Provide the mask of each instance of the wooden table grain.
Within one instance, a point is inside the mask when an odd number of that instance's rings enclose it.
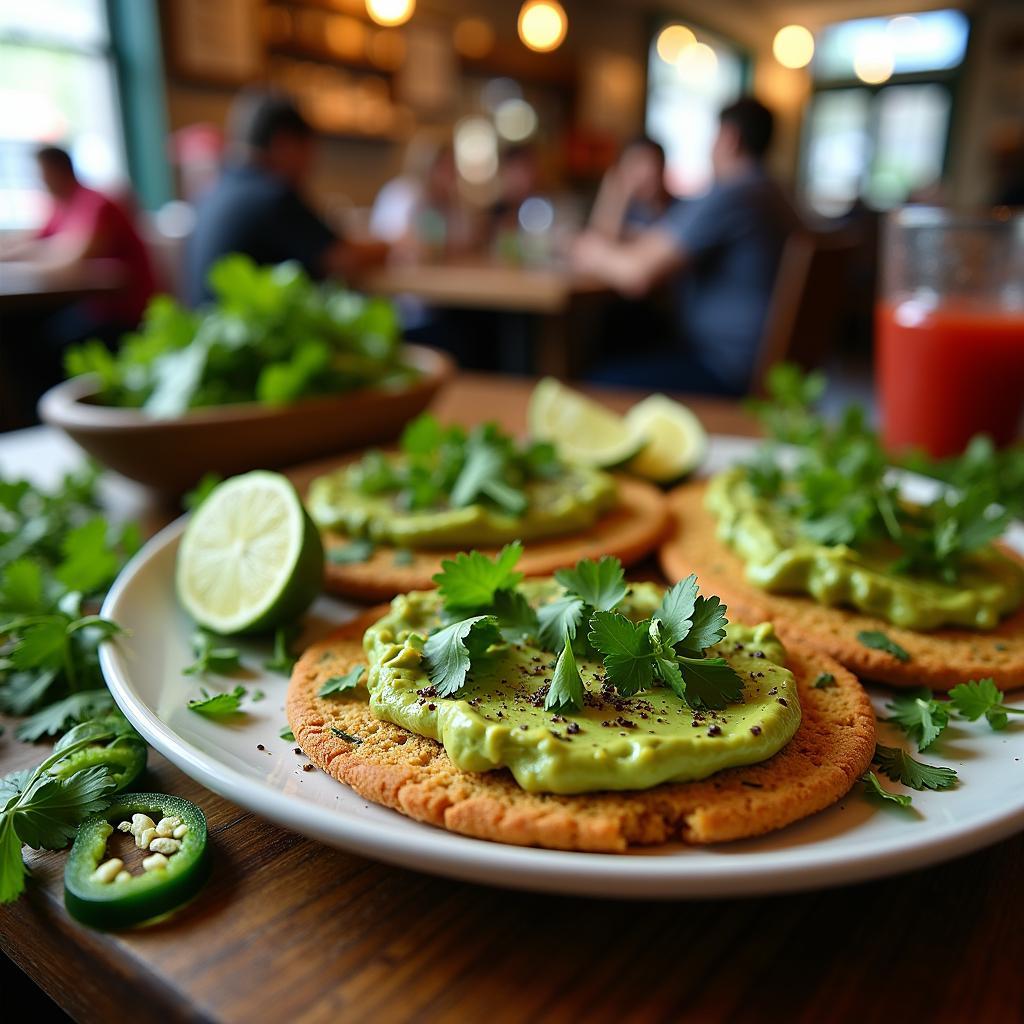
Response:
[[[701,902],[623,902],[529,894],[440,879],[336,851],[276,828],[199,787],[156,753],[151,756],[152,786],[201,803],[210,821],[214,873],[202,896],[169,922],[136,932],[110,935],[82,928],[68,918],[60,902],[64,853],[28,854],[32,874],[25,897],[0,911],[0,948],[77,1020],[106,1022],[144,1015],[154,1021],[304,1022],[602,1022],[695,1021],[1006,1022],[1024,1020],[1024,988],[1021,984],[1024,836],[943,865],[896,878],[815,893]],[[439,415],[469,423],[496,417],[509,427],[521,427],[529,385],[523,382],[464,376],[437,402]],[[694,409],[714,431],[749,433],[752,425],[735,405],[694,401]],[[0,739],[0,773],[36,762],[40,749],[16,742],[9,728]],[[40,450],[62,451],[54,437],[40,430],[26,438],[0,439],[0,469],[15,466],[18,443]],[[114,490],[110,499],[123,511],[144,511],[139,492]],[[614,395],[610,403],[624,408],[632,396]]]

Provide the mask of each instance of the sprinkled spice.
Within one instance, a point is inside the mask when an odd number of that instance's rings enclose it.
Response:
[[[762,731],[761,727],[759,725],[755,725],[751,727],[750,731],[752,735],[757,736],[761,735]]]
[[[767,657],[763,651],[755,651],[750,655],[755,658],[765,659]]]
[[[257,749],[261,751],[265,750],[265,746],[261,743],[257,745]]]
[[[293,749],[293,753],[297,755],[301,755],[303,753],[301,749],[302,748],[296,747],[294,748]]]
[[[722,730],[719,725],[715,724],[710,726],[707,731],[707,735],[710,737],[716,737],[722,735]]]
[[[571,722],[567,727],[566,731],[571,735],[576,735],[581,733],[581,729],[580,725],[576,722]]]
[[[778,698],[778,702],[781,706],[788,707],[788,703],[785,698]]]
[[[315,770],[315,766],[310,763],[306,763],[308,764],[303,765],[302,770],[305,772],[311,772]]]
[[[431,703],[427,704],[427,710],[432,712],[436,710],[437,705],[435,703],[431,702]]]

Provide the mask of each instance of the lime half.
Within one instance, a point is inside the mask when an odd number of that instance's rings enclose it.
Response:
[[[704,427],[689,408],[657,393],[633,406],[625,416],[635,433],[648,439],[646,445],[629,464],[628,471],[660,483],[670,483],[692,472],[704,459],[707,448],[707,435]]]
[[[533,439],[552,442],[561,458],[568,462],[599,468],[611,468],[629,462],[644,446],[647,438],[637,434],[630,423],[601,404],[551,378],[544,378],[536,386],[531,396],[528,412],[528,426]]]
[[[312,602],[321,588],[324,558],[319,532],[308,516],[293,485],[280,474],[256,471],[229,479],[215,488],[190,518],[177,555],[176,581],[179,602],[199,625],[221,634],[265,632],[298,618]]]

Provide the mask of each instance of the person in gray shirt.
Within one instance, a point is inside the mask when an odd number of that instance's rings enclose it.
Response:
[[[800,225],[792,205],[763,167],[775,124],[772,113],[758,101],[747,96],[723,109],[712,153],[714,184],[704,197],[672,208],[656,223],[630,240],[615,242],[586,231],[577,241],[572,255],[576,271],[595,276],[629,297],[645,296],[667,279],[676,295],[678,337],[658,349],[612,360],[596,370],[595,379],[634,386],[740,396],[748,391],[786,237]]]

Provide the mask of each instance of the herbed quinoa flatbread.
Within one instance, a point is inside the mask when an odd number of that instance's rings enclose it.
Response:
[[[1009,615],[991,630],[944,628],[926,632],[897,627],[881,618],[843,608],[821,604],[807,596],[770,593],[748,582],[743,560],[718,539],[716,519],[705,507],[706,482],[683,485],[669,494],[669,504],[675,519],[674,533],[659,552],[662,568],[671,581],[695,571],[705,586],[722,597],[736,616],[747,621],[772,620],[787,647],[794,642],[813,645],[831,655],[861,678],[902,686],[946,690],[972,679],[991,677],[1002,690],[1024,686],[1024,606]],[[882,633],[910,656],[903,661],[892,654],[866,645],[860,637],[865,633]],[[1017,554],[1005,552],[1020,561]]]
[[[296,740],[313,763],[364,797],[415,819],[465,835],[519,845],[597,852],[622,852],[629,847],[674,841],[703,844],[755,836],[780,828],[827,807],[843,797],[869,766],[875,747],[875,718],[869,699],[857,680],[828,656],[796,642],[787,647],[787,665],[796,678],[803,714],[795,735],[782,750],[763,763],[723,770],[702,781],[664,784],[646,790],[559,795],[525,792],[506,770],[462,772],[453,765],[441,744],[372,716],[365,686],[322,698],[317,694],[325,681],[366,663],[362,635],[388,611],[385,606],[371,611],[307,650],[294,668],[285,708]],[[834,684],[819,689],[812,684],[823,672],[833,675]]]

